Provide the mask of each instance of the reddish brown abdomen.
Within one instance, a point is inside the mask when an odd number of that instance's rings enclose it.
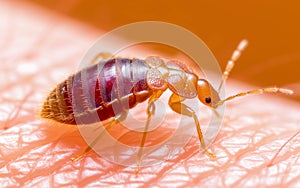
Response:
[[[109,59],[108,61],[90,66],[71,76],[66,80],[58,85],[50,94],[44,103],[41,115],[42,117],[55,120],[59,122],[70,124],[87,124],[105,120],[111,117],[115,117],[133,107],[137,104],[146,100],[152,94],[152,90],[147,86],[146,79],[148,68],[143,60],[122,58]]]

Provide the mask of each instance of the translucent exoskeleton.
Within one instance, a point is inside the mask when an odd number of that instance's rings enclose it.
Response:
[[[117,58],[106,53],[102,53],[94,59],[90,66],[86,68],[88,72],[93,73],[94,77],[91,76],[89,85],[84,88],[97,88],[95,93],[96,105],[93,109],[89,108],[89,112],[84,114],[87,116],[91,113],[97,113],[101,121],[112,118],[111,123],[106,127],[106,131],[126,118],[126,112],[115,112],[112,105],[123,99],[127,99],[129,103],[127,110],[148,99],[148,105],[145,111],[147,118],[139,150],[137,156],[137,166],[136,173],[139,173],[141,159],[150,121],[155,111],[155,102],[168,88],[172,93],[168,102],[171,109],[175,112],[192,118],[194,121],[202,149],[211,158],[215,158],[214,154],[207,150],[198,118],[194,110],[182,102],[187,99],[198,98],[201,103],[214,110],[225,102],[236,98],[250,94],[271,93],[276,93],[293,94],[291,90],[282,88],[272,87],[252,90],[236,94],[222,100],[219,96],[220,91],[236,62],[247,45],[247,40],[242,40],[228,62],[224,72],[222,81],[217,89],[213,88],[209,81],[203,78],[199,78],[188,66],[178,61],[166,61],[159,57],[153,56],[149,57],[144,60],[139,59]],[[41,112],[41,117],[51,119],[68,124],[76,124],[74,111],[71,97],[74,91],[74,86],[82,90],[80,83],[74,82],[80,73],[78,72],[69,77],[52,91],[45,102]],[[104,135],[103,131],[86,149],[83,153],[72,159],[74,161],[79,159],[92,149],[92,148],[100,139]],[[88,108],[89,106],[89,100],[80,92],[81,100]],[[123,83],[121,84],[116,84],[116,88],[111,88],[112,82]],[[122,91],[127,88],[132,88],[128,93]],[[116,95],[111,94],[116,90],[118,91]],[[100,63],[103,70],[99,71]],[[100,62],[96,59],[100,57]]]

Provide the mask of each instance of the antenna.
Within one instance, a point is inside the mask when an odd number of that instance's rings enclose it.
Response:
[[[223,73],[222,80],[217,91],[219,92],[217,93],[219,93],[222,87],[229,75],[235,64],[235,63],[239,58],[243,50],[247,47],[248,43],[249,42],[245,39],[243,39],[239,44],[233,53],[230,59],[227,63],[225,70]]]
[[[292,95],[294,92],[292,90],[283,88],[271,87],[270,88],[266,88],[258,89],[251,90],[234,95],[227,98],[223,100],[220,100],[217,104],[217,106],[219,106],[223,104],[225,102],[229,100],[231,100],[235,98],[244,96],[254,94],[271,93],[280,93]]]

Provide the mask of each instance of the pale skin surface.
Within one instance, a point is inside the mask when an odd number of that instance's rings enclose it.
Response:
[[[289,186],[297,187],[300,183],[299,140],[297,136],[283,149],[272,167],[267,167],[269,162],[284,142],[300,129],[299,104],[283,99],[284,95],[272,96],[273,95],[255,96],[230,102],[226,111],[227,117],[222,128],[213,144],[209,149],[216,155],[216,159],[212,160],[202,152],[199,152],[199,142],[196,138],[183,149],[187,150],[184,155],[180,155],[174,160],[165,162],[159,166],[141,168],[140,175],[136,177],[134,168],[116,165],[101,158],[96,153],[92,152],[73,164],[70,159],[80,153],[87,147],[75,126],[64,126],[41,120],[35,117],[45,95],[60,81],[76,69],[82,56],[86,50],[98,36],[98,31],[93,31],[75,22],[34,9],[27,10],[28,6],[19,7],[2,4],[0,14],[1,23],[0,35],[2,39],[1,47],[0,92],[1,109],[0,156],[0,184],[7,187],[20,186],[30,187],[35,186],[51,187],[56,186],[109,186],[113,185],[146,186],[154,185],[161,186],[188,186],[219,187]],[[231,86],[229,93],[233,94],[251,88],[230,81],[226,84]]]

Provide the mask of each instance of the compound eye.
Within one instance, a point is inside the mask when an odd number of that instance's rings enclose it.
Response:
[[[211,97],[207,97],[206,96],[205,101],[207,104],[211,103]]]

